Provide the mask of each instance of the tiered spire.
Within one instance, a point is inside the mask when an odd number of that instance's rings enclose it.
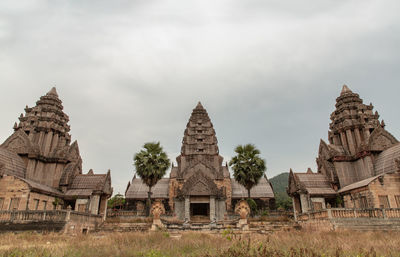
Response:
[[[68,124],[69,118],[63,111],[62,101],[59,99],[55,86],[49,92],[38,100],[35,107],[26,107],[25,109],[26,115],[21,114],[20,119],[19,117],[20,123],[16,127],[14,124],[14,131],[22,130],[29,136],[30,140],[38,144],[42,154],[47,155],[53,150],[58,147],[69,145],[71,138],[69,134],[70,128]]]
[[[196,107],[193,111],[190,118],[186,129],[184,134],[183,143],[181,151],[182,156],[187,155],[218,155],[218,150],[217,141],[214,128],[208,115],[207,112],[201,104],[200,101]]]
[[[336,100],[336,110],[331,115],[331,119],[332,121],[330,125],[329,138],[330,143],[339,146],[343,146],[347,153],[353,155],[357,153],[357,148],[364,144],[368,139],[371,132],[380,125],[379,120],[379,116],[377,112],[373,113],[373,104],[367,105],[363,104],[363,101],[358,94],[352,92],[347,85],[344,85],[340,95]]]

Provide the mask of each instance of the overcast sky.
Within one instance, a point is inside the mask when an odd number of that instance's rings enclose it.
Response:
[[[387,124],[387,130],[400,139],[399,101],[400,85],[400,1],[345,0],[292,1],[240,0],[217,1],[147,0],[111,1],[63,0],[59,1],[1,0],[0,5],[0,84],[1,90],[0,113],[0,142],[4,141],[12,132],[12,126],[26,105],[31,106],[55,84],[70,121],[72,138],[79,143],[85,174],[91,167],[99,174],[111,169],[114,192],[124,193],[126,185],[134,174],[133,155],[147,141],[160,141],[173,161],[179,154],[184,130],[192,110],[200,100],[207,110],[216,130],[221,155],[228,161],[233,154],[234,147],[239,144],[254,143],[267,161],[267,176],[271,177],[292,168],[296,171],[304,171],[310,166],[314,171],[320,138],[327,140],[329,118],[342,85],[346,84],[361,96],[368,105],[371,101]]]

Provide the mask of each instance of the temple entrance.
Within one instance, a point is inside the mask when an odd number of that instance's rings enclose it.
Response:
[[[209,203],[191,203],[191,216],[209,216]]]
[[[196,222],[209,222],[210,220],[209,216],[210,210],[209,206],[210,207],[209,203],[191,203],[190,206],[190,211],[191,221]]]

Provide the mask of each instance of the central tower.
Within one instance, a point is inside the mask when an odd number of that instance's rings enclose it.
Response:
[[[207,112],[199,102],[193,110],[186,127],[182,143],[181,154],[176,158],[178,166],[172,168],[170,176],[169,197],[170,206],[178,217],[187,221],[199,217],[213,221],[223,219],[226,209],[230,208],[231,200],[231,183],[227,165],[222,167],[223,157],[219,155],[216,134]]]

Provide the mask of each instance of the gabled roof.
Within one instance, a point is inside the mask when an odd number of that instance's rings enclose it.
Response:
[[[149,190],[148,186],[144,184],[140,178],[133,178],[132,182],[126,192],[125,197],[128,199],[147,199],[148,197],[148,190]],[[165,199],[169,197],[168,193],[169,185],[169,178],[163,178],[158,181],[158,182],[152,189],[152,199]]]
[[[395,172],[398,170],[396,166],[395,161],[396,159],[400,159],[400,143],[397,144],[379,154],[374,163],[375,173],[376,174],[390,173]]]
[[[23,178],[25,177],[26,168],[24,163],[20,156],[17,155],[17,154],[2,147],[0,147],[0,173],[1,173],[9,175],[14,175]]]
[[[257,185],[253,187],[250,191],[250,194],[251,198],[274,198],[274,193],[270,184],[268,180],[264,177],[262,177]],[[231,178],[232,192],[232,198],[235,199],[247,198],[248,194],[246,188],[241,185],[233,178]]]
[[[320,173],[313,173],[309,171],[310,172],[304,173],[294,173],[292,172],[295,183],[300,187],[296,189],[299,190],[303,190],[308,192],[308,194],[313,195],[331,195],[336,194],[336,191],[332,189],[331,184],[326,176]]]
[[[47,186],[43,184],[38,183],[28,179],[20,178],[18,179],[20,179],[28,184],[32,191],[35,191],[41,193],[48,194],[61,197],[63,196],[63,193],[60,191],[54,188]]]
[[[384,174],[382,174],[362,180],[348,185],[342,188],[338,191],[338,193],[342,193],[347,191],[359,188],[364,187],[368,185],[373,181],[379,177],[383,175]]]
[[[65,194],[67,196],[90,196],[95,191],[101,191],[106,194],[112,194],[110,171],[106,174],[94,174],[91,169],[88,174],[80,174],[74,177],[74,179]]]

